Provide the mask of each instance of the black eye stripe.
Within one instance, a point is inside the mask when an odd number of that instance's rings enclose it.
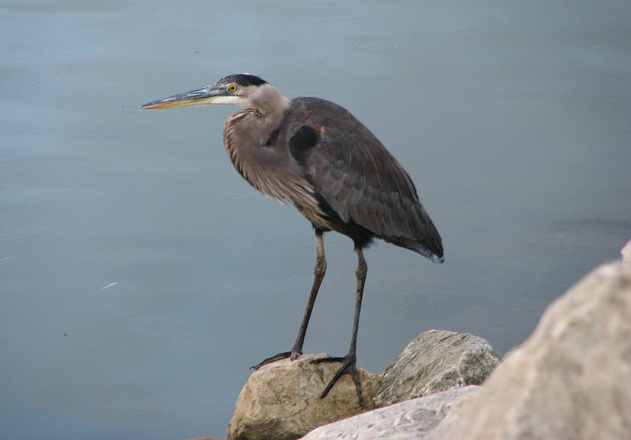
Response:
[[[246,87],[252,85],[259,86],[267,82],[258,77],[254,75],[248,74],[232,74],[234,75],[229,75],[221,79],[216,83],[220,85],[234,83]]]

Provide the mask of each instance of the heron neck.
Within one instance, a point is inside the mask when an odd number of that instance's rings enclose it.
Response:
[[[286,111],[289,107],[289,99],[281,94],[278,89],[268,84],[264,84],[257,89],[249,98],[248,106],[256,110],[269,120],[272,125],[279,125]]]

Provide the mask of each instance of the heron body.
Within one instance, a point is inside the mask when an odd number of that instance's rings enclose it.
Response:
[[[291,351],[280,353],[261,362],[257,367],[287,357],[294,359],[301,355],[308,324],[319,288],[326,271],[323,234],[333,230],[351,238],[358,256],[356,301],[352,336],[348,354],[344,357],[326,358],[320,362],[342,362],[341,367],[322,393],[323,398],[343,374],[350,373],[355,383],[361,403],[361,386],[355,365],[357,333],[367,267],[362,250],[376,238],[411,250],[437,262],[443,262],[443,249],[440,234],[421,203],[415,186],[407,172],[374,135],[346,109],[325,99],[306,97],[289,100],[274,87],[254,75],[238,74],[222,78],[215,85],[151,102],[142,107],[156,109],[208,104],[238,104],[243,109],[229,116],[224,125],[224,146],[234,167],[247,182],[259,191],[283,202],[292,204],[313,225],[316,239],[316,263],[314,280],[298,335]]]

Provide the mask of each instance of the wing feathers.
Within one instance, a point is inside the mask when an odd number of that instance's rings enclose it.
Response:
[[[443,250],[440,235],[419,200],[415,186],[406,171],[371,132],[347,111],[333,103],[315,98],[298,98],[309,117],[309,126],[319,134],[315,144],[300,156],[307,179],[344,222],[354,222],[382,239],[413,250],[426,256],[443,256]],[[304,135],[308,131],[297,125],[296,130]]]

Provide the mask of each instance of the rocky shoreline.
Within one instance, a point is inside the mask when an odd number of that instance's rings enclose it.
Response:
[[[364,407],[359,405],[352,380],[348,377],[342,379],[326,399],[319,399],[319,393],[337,368],[334,364],[317,364],[310,362],[325,354],[306,355],[294,362],[284,360],[264,367],[252,374],[240,393],[228,430],[228,440],[326,440],[391,440],[410,439],[449,440],[612,439],[631,439],[631,241],[621,250],[622,260],[599,267],[549,306],[532,335],[500,361],[487,341],[477,336],[442,330],[432,330],[422,333],[409,343],[393,364],[379,375],[360,370],[366,403]]]
[[[343,377],[324,400],[319,398],[320,392],[337,370],[337,364],[317,364],[312,361],[327,354],[308,354],[295,361],[281,360],[253,372],[240,393],[228,431],[228,438],[232,440],[261,440],[265,439],[286,440],[296,439],[321,426],[362,413],[412,399],[455,388],[481,384],[495,368],[499,361],[488,342],[476,336],[446,331],[431,330],[421,334],[408,344],[396,361],[381,374],[371,374],[360,368],[360,374],[366,406],[362,407],[358,401],[354,384],[349,376]]]

